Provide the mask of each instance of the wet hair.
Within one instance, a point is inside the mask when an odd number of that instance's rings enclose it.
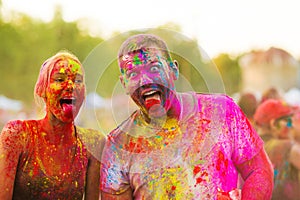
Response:
[[[39,75],[37,81],[35,85],[34,92],[34,96],[37,103],[39,103],[38,101],[39,97],[43,98],[43,100],[46,96],[46,89],[49,82],[50,76],[53,69],[57,62],[64,60],[70,59],[76,61],[81,67],[82,65],[78,58],[73,54],[66,50],[62,50],[60,51],[51,57],[46,60],[42,65],[40,69]]]
[[[120,60],[124,54],[125,55],[135,52],[139,50],[152,49],[150,48],[158,49],[162,52],[168,61],[172,61],[167,45],[161,38],[155,35],[151,34],[138,34],[130,37],[122,44],[118,52],[119,64],[120,66]]]

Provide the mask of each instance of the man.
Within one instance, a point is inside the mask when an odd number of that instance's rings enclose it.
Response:
[[[263,148],[263,143],[237,105],[228,97],[224,95],[198,94],[193,92],[179,93],[175,91],[175,82],[179,76],[178,63],[172,60],[165,42],[156,36],[149,34],[138,34],[127,39],[122,45],[119,51],[119,64],[121,71],[120,80],[126,92],[140,108],[119,126],[109,134],[102,158],[100,189],[103,191],[102,198],[106,199],[239,199],[241,194],[242,199],[269,199],[272,191],[273,177],[272,168]],[[241,193],[237,187],[238,172],[240,172],[245,180]]]
[[[296,143],[292,140],[293,123],[292,122],[293,109],[291,106],[280,100],[272,99],[268,99],[258,106],[254,116],[255,123],[257,124],[257,131],[265,143],[265,149],[274,167],[274,187],[272,199],[277,200],[285,199],[286,200],[296,200],[300,199],[300,187],[298,175],[300,167],[300,145]]]

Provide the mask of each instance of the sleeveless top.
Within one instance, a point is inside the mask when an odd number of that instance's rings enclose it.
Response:
[[[76,144],[72,151],[73,154],[72,163],[63,170],[59,172],[51,172],[52,176],[47,173],[47,166],[45,166],[42,160],[48,159],[51,160],[51,155],[46,155],[40,151],[39,147],[43,142],[37,121],[33,120],[23,121],[23,131],[19,133],[24,135],[24,148],[19,158],[19,162],[15,179],[13,199],[36,199],[34,200],[43,199],[82,199],[86,182],[86,175],[88,160],[87,150],[85,146],[78,137],[77,129],[75,127],[76,137]],[[66,162],[70,162],[67,159]]]

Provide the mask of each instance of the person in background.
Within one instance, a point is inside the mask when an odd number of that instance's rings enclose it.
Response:
[[[254,125],[254,121],[253,117],[255,112],[258,105],[258,102],[256,97],[253,93],[247,92],[246,93],[242,93],[238,101],[238,104],[239,106],[242,110],[248,119],[251,123],[253,125]]]
[[[295,105],[297,106],[293,106],[294,112],[292,113],[294,113],[292,117],[293,128],[292,131],[292,137],[295,143],[299,144],[300,146],[300,109],[299,105]],[[298,175],[299,181],[300,183],[300,170],[298,170]]]
[[[85,91],[84,70],[81,63],[76,56],[69,52],[65,51],[61,51],[56,54],[45,61],[41,67],[34,91],[37,98],[41,98],[45,105],[46,114],[44,118],[36,120],[17,120],[9,121],[2,130],[0,137],[0,200],[21,199],[74,199],[99,199],[99,171],[101,155],[101,150],[104,145],[105,139],[104,135],[95,130],[87,129],[74,125],[74,120],[78,113],[85,98]],[[99,154],[93,154],[91,150],[95,150]]]
[[[262,93],[261,101],[260,99],[259,105],[260,104],[269,99],[272,99],[283,100],[283,96],[282,95],[277,88],[273,87],[271,87],[267,89]]]
[[[291,135],[293,128],[292,117],[294,112],[292,107],[281,100],[272,99],[268,99],[258,106],[254,118],[258,133],[264,141],[264,147],[273,165],[274,171],[274,186],[272,199],[277,200],[293,200],[300,199],[300,187],[298,175],[300,167],[300,146],[292,140]]]
[[[273,173],[271,164],[263,148],[263,142],[240,109],[229,96],[218,94],[201,94],[193,92],[180,93],[175,90],[175,82],[179,76],[178,63],[172,59],[166,44],[163,40],[153,34],[139,34],[130,37],[123,43],[119,51],[118,59],[121,72],[120,80],[126,92],[139,107],[132,115],[109,134],[103,152],[100,173],[101,181],[102,199],[232,199],[263,200],[270,199],[273,186]],[[242,189],[237,188],[238,171],[245,181]]]

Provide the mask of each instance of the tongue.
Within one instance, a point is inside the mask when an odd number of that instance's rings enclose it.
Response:
[[[73,116],[73,108],[74,108],[73,104],[69,104],[63,103],[62,105],[63,111],[64,111],[66,115],[70,117],[71,116]]]
[[[146,109],[148,109],[154,105],[157,104],[161,104],[161,102],[160,95],[158,94],[153,94],[155,95],[147,96],[145,99],[145,105]]]

